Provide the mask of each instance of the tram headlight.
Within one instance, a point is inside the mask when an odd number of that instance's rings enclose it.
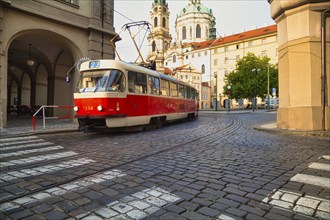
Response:
[[[74,106],[73,109],[75,112],[78,112],[79,109],[78,106]]]
[[[104,108],[100,105],[98,105],[97,108],[98,111],[102,111],[103,109]]]

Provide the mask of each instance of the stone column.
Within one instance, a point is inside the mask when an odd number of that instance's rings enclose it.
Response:
[[[3,23],[3,6],[1,2],[0,7],[0,128],[6,127],[7,123],[7,59],[5,55],[3,40],[3,28],[4,30]]]
[[[329,84],[330,77],[329,70],[330,54],[328,53],[326,57],[327,68],[325,72],[321,61],[322,57],[321,32],[321,18],[322,12],[329,8],[329,2],[321,0],[317,1],[311,0],[268,0],[271,6],[271,15],[278,26],[278,55],[279,59],[278,63],[279,69],[279,108],[277,114],[277,124],[278,128],[297,130],[330,130],[329,118],[330,114],[329,101],[329,89],[326,90],[324,96],[323,79],[324,71],[327,76],[326,88],[329,88]],[[327,41],[326,46],[329,52],[329,35],[330,19],[327,19],[326,31],[327,35]]]

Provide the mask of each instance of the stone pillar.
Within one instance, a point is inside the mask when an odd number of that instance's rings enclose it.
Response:
[[[329,86],[330,78],[329,70],[330,56],[329,52],[326,57],[327,68],[325,72],[322,65],[321,24],[321,18],[322,12],[329,8],[330,4],[326,1],[321,0],[317,1],[309,0],[268,0],[271,6],[271,15],[277,24],[278,30],[278,55],[279,59],[278,63],[279,69],[279,108],[277,114],[277,124],[278,128],[295,130],[330,130]],[[327,51],[329,51],[329,33],[330,19],[327,19],[326,31],[327,35],[326,40]],[[326,87],[324,97],[323,79],[324,71],[327,76]]]
[[[3,42],[3,22],[4,18],[3,11],[3,5],[1,2],[0,7],[0,128],[6,127],[7,123],[7,89],[7,58],[5,54]]]

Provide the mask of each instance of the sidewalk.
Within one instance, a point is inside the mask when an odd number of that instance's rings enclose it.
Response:
[[[35,118],[36,128],[37,129],[33,130],[32,123],[32,119],[29,117],[13,117],[8,120],[8,124],[6,128],[0,128],[0,139],[2,138],[16,136],[25,136],[41,134],[47,134],[65,132],[73,132],[78,131],[78,123],[73,121],[69,119],[50,119],[46,120],[44,129],[43,122],[42,118]],[[275,120],[274,122],[269,123],[253,127],[254,129],[267,132],[273,132],[281,134],[301,135],[306,136],[314,136],[330,138],[330,131],[300,131],[281,129],[277,128]],[[239,110],[235,109],[230,111],[222,109],[218,111],[210,110],[200,110],[200,113],[211,114],[223,114],[221,115],[230,114],[249,114],[254,112],[251,110]],[[256,110],[255,113],[269,111],[276,111],[274,110]]]
[[[277,126],[276,121],[270,123],[259,125],[254,127],[254,129],[261,131],[268,132],[272,132],[280,134],[300,135],[305,136],[312,136],[330,138],[330,131],[308,131],[292,130],[277,128]],[[267,110],[265,109],[256,109],[254,112],[250,109],[232,109],[229,111],[226,109],[221,109],[217,111],[213,109],[209,110],[200,110],[200,113],[213,114],[224,114],[222,115],[229,114],[244,114],[266,112],[274,112],[274,113],[278,110],[274,109]]]
[[[73,132],[78,130],[78,126],[77,122],[74,122],[70,119],[49,119],[45,121],[45,129],[44,127],[42,118],[36,118],[35,121],[36,126],[34,131],[33,129],[32,122],[32,118],[28,117],[19,117],[15,116],[17,117],[12,117],[8,119],[8,123],[6,128],[0,128],[0,138],[11,136],[24,136],[40,134],[44,134],[64,132]]]

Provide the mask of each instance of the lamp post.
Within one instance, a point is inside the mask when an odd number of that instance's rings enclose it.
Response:
[[[269,92],[270,88],[270,81],[269,77],[270,79],[269,72],[269,65],[267,65],[267,93],[268,105],[267,106],[269,111],[270,107],[270,96]]]
[[[256,93],[257,89],[257,85],[256,85],[258,82],[255,83],[254,93],[252,101],[252,105],[253,113],[257,105],[257,100],[256,95],[257,95]],[[258,68],[253,68],[252,71],[256,76],[255,76],[257,80],[257,73],[261,70]]]
[[[231,87],[229,84],[227,87],[228,103],[228,111],[230,111],[230,99],[231,91]]]
[[[217,88],[218,90],[217,83],[217,73],[214,74],[214,75],[216,83],[216,86],[215,91],[216,89],[215,94],[215,111],[219,110],[218,109],[218,106],[217,99],[218,101],[217,96]]]

